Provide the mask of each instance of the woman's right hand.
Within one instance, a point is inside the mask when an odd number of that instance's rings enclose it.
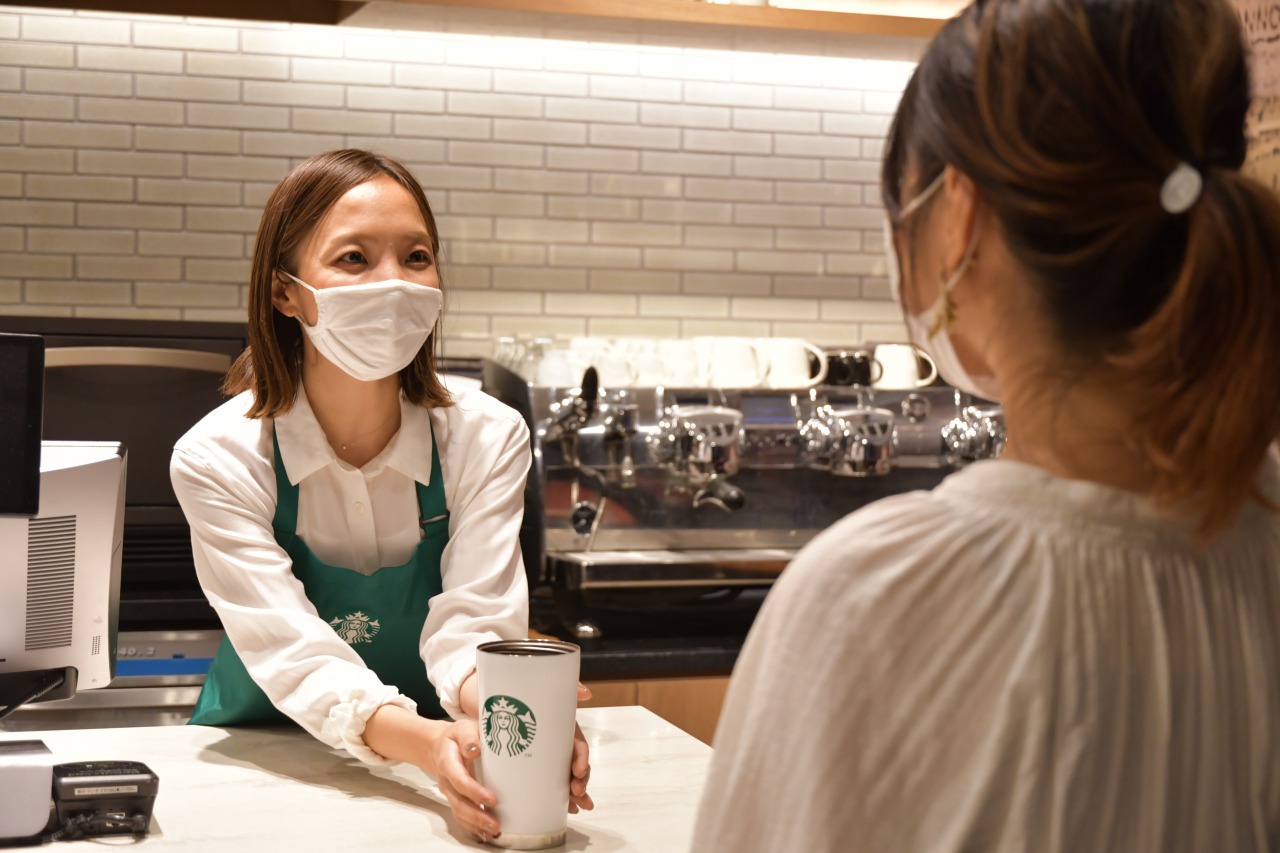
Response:
[[[473,720],[465,719],[454,722],[424,719],[414,712],[394,704],[380,706],[369,718],[363,733],[366,746],[388,759],[412,763],[436,778],[441,792],[447,799],[459,824],[479,840],[486,842],[499,834],[500,827],[492,811],[497,799],[493,792],[480,784],[475,777],[475,764],[480,754],[480,736],[478,724]]]
[[[485,843],[500,834],[501,829],[492,810],[497,803],[493,792],[481,785],[475,778],[475,763],[480,755],[480,736],[478,724],[473,720],[461,720],[450,724],[436,742],[434,760],[439,788],[449,803],[458,822],[477,839]]]

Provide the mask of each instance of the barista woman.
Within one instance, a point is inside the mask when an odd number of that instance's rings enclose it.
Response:
[[[1280,488],[1268,448],[1280,430],[1280,207],[1270,189],[1241,173],[1250,91],[1240,25],[1227,0],[988,0],[971,5],[935,37],[904,93],[889,139],[883,175],[890,267],[915,341],[933,353],[944,377],[961,389],[1003,401],[1009,440],[1003,460],[974,463],[933,490],[886,499],[853,514],[814,540],[785,572],[753,629],[732,679],[694,840],[695,851],[1250,851],[1280,850]]]
[[[197,724],[234,725],[290,718],[322,741],[372,764],[407,760],[436,776],[460,823],[485,841],[501,829],[482,808],[494,799],[469,773],[478,749],[475,647],[487,641],[527,634],[527,589],[517,540],[530,455],[527,429],[518,414],[479,391],[446,391],[436,373],[433,349],[441,305],[437,226],[419,183],[396,161],[364,151],[344,150],[318,155],[299,165],[272,193],[261,220],[251,269],[249,348],[230,370],[224,389],[235,396],[196,425],[176,446],[170,469],[174,486],[191,526],[197,576],[227,631],[191,719]],[[586,743],[575,743],[571,809],[588,808]]]

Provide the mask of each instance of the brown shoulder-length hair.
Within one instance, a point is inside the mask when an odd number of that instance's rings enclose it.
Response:
[[[1156,476],[1151,495],[1159,504],[1189,509],[1206,539],[1221,531],[1249,498],[1270,505],[1258,491],[1255,476],[1280,426],[1280,198],[1241,171],[1246,155],[1245,123],[1250,97],[1246,50],[1236,12],[1223,0],[978,0],[943,27],[913,74],[892,125],[882,176],[884,200],[891,214],[900,209],[902,182],[908,167],[923,188],[949,164],[972,180],[1043,304],[1062,353],[1075,355],[1074,375],[1101,368],[1131,404],[1133,446]],[[1201,196],[1185,213],[1169,212],[1160,201],[1164,181],[1184,162],[1204,177]]]
[[[297,166],[272,192],[260,220],[251,268],[248,320],[249,346],[234,363],[223,382],[222,392],[232,395],[252,389],[255,402],[246,415],[251,418],[273,417],[286,411],[293,405],[301,378],[302,330],[298,320],[279,313],[271,303],[273,280],[280,269],[296,274],[294,253],[332,206],[351,188],[385,175],[406,189],[417,202],[429,234],[433,260],[439,265],[439,238],[435,220],[422,187],[405,166],[390,157],[359,149],[343,149],[315,155]],[[440,321],[412,362],[399,372],[400,385],[407,399],[420,406],[445,407],[453,403],[437,374]]]

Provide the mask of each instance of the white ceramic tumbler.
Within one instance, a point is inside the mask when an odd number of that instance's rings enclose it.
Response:
[[[479,763],[479,780],[496,794],[495,815],[501,828],[501,834],[488,842],[495,846],[523,851],[554,847],[565,842],[580,661],[579,646],[557,640],[513,640],[486,643],[478,646],[477,663],[482,745]]]

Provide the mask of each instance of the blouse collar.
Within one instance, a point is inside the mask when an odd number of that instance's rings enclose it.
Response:
[[[275,424],[282,462],[291,483],[296,485],[308,476],[328,465],[334,465],[345,470],[355,470],[337,457],[318,422],[300,382],[297,395],[289,411],[276,417]],[[381,452],[360,470],[368,477],[377,476],[384,468],[389,467],[424,485],[430,482],[433,437],[429,409],[409,402],[401,393],[401,427]]]

